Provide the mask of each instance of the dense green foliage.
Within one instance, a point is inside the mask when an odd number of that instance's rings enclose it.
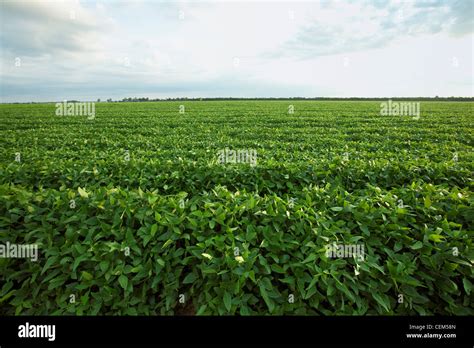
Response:
[[[194,101],[190,102],[97,103],[95,120],[80,116],[55,116],[55,104],[0,105],[0,243],[39,244],[39,260],[0,257],[0,314],[238,314],[362,315],[367,314],[474,314],[473,271],[474,260],[473,227],[473,102],[422,102],[420,120],[405,116],[380,116],[380,102],[304,101]],[[257,165],[217,163],[219,149],[257,149]],[[364,244],[365,259],[326,257],[325,246],[331,243]],[[289,103],[294,105],[294,114],[288,114]],[[179,105],[185,105],[185,114],[179,114]]]

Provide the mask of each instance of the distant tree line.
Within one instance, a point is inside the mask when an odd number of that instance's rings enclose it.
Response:
[[[121,100],[113,100],[109,97],[105,102],[148,102],[171,101],[241,101],[239,100],[248,101],[266,101],[264,100],[273,101],[303,100],[314,101],[385,101],[389,99],[396,101],[467,101],[471,102],[474,101],[474,97],[441,97],[435,96],[437,97],[262,97],[248,98],[226,97],[214,97],[192,98],[185,97],[169,98],[163,98],[133,97],[124,98]],[[12,102],[4,104],[35,104],[50,103],[52,102]],[[68,102],[80,102],[77,100],[68,100]],[[101,102],[100,97],[96,102]]]
[[[167,98],[158,98],[152,99],[148,98],[124,98],[118,102],[141,102],[150,101],[154,102],[159,101],[222,101],[245,100],[253,101],[254,100],[301,100],[340,101],[385,101],[389,99],[396,101],[474,101],[474,97],[441,97],[435,96],[437,97],[261,97],[249,98],[227,97],[214,97],[192,98],[185,97]],[[107,102],[112,102],[112,100],[108,98]]]

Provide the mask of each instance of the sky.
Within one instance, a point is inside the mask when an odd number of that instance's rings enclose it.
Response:
[[[375,0],[290,1],[137,1],[0,1],[0,102],[11,102],[114,99],[129,97],[169,98],[174,97],[315,97],[474,96],[473,52],[474,44],[474,0],[385,1]]]

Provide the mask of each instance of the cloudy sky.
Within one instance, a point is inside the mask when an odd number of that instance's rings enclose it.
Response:
[[[324,1],[287,2],[253,1],[214,1],[182,2],[160,1],[1,1],[0,20],[0,101],[54,101],[68,99],[88,100],[131,97],[182,97],[231,96],[237,97],[342,96],[473,96],[474,0],[388,1]]]

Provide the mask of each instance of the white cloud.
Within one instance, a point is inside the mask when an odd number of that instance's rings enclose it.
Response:
[[[420,2],[331,1],[313,2],[178,2],[130,1],[113,3],[98,1],[1,2],[1,101],[26,100],[32,97],[43,100],[145,96],[156,97],[183,96],[369,96],[472,95],[473,72],[472,67],[472,1],[450,2],[440,0]],[[21,67],[15,66],[15,57],[21,58]],[[459,63],[453,68],[453,58]]]

